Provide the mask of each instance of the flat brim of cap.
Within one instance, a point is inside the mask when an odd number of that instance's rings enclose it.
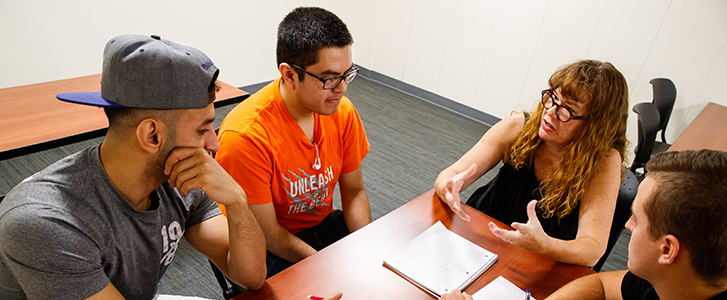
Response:
[[[63,93],[56,95],[56,98],[62,101],[79,104],[101,107],[114,108],[124,108],[125,106],[119,104],[105,99],[101,96],[101,92],[75,92],[71,93]]]

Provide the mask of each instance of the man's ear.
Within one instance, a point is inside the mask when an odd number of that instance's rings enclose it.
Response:
[[[164,142],[165,142],[167,131],[166,125],[162,122],[153,118],[146,118],[137,125],[136,132],[136,136],[139,146],[148,153],[158,153],[161,149]]]
[[[660,238],[661,245],[660,246],[660,252],[661,252],[659,257],[658,262],[663,265],[670,264],[674,263],[680,251],[680,243],[674,235],[668,234]]]
[[[293,84],[298,80],[298,75],[296,71],[293,66],[292,66],[287,63],[284,62],[279,65],[279,71],[284,82],[284,84],[288,85],[290,88],[295,89],[296,85],[297,84]]]

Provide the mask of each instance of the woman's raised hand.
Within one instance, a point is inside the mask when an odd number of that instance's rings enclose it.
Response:
[[[465,181],[476,173],[477,169],[477,165],[473,163],[465,172],[459,173],[446,181],[444,188],[444,199],[441,199],[449,206],[451,210],[464,220],[466,221],[470,221],[470,216],[465,213],[461,208],[461,202],[459,194],[463,185]]]

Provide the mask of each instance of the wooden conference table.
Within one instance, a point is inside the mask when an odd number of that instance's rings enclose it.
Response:
[[[87,76],[29,85],[0,89],[0,130],[2,130],[0,142],[0,160],[6,159],[61,146],[105,135],[108,126],[108,122],[102,108],[68,103],[56,99],[57,94],[67,92],[100,91],[101,74]],[[217,107],[244,100],[250,94],[220,81],[221,89],[217,94],[214,107]]]
[[[499,256],[499,260],[465,291],[472,294],[499,276],[504,277],[522,289],[530,289],[534,298],[543,299],[563,285],[578,277],[594,273],[590,268],[560,263],[548,257],[528,251],[503,241],[493,235],[486,225],[491,221],[503,226],[500,222],[468,206],[463,206],[464,211],[472,217],[469,223],[458,218],[431,190],[424,194],[314,255],[270,278],[260,290],[244,292],[233,299],[280,299],[303,300],[310,294],[324,297],[339,291],[343,292],[345,300],[366,299],[432,299],[433,297],[384,266],[383,259],[400,248],[439,220],[453,231]]]
[[[699,114],[671,145],[668,151],[694,150],[703,149],[710,149],[714,150],[727,151],[727,107],[710,102],[705,107]]]

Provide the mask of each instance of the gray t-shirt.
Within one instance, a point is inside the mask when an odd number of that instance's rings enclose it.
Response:
[[[219,214],[219,206],[200,190],[194,190],[186,197],[166,182],[151,194],[153,205],[148,211],[138,211],[128,203],[109,178],[101,164],[98,145],[67,157],[28,178],[11,190],[0,205],[0,299],[82,299],[92,296],[111,283],[128,299],[150,299],[154,297],[159,280],[173,258],[179,242],[188,228]]]

